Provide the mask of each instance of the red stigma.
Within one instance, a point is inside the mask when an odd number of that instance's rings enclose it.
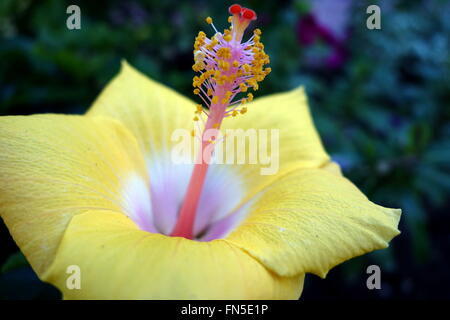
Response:
[[[234,4],[229,7],[229,13],[234,15],[237,14],[241,13],[242,7],[238,4]]]
[[[256,20],[256,15],[255,11],[252,10],[247,8],[242,7],[238,4],[234,4],[229,7],[229,13],[233,15],[239,15],[239,17],[248,20]]]
[[[252,10],[247,8],[244,8],[242,14],[243,18],[250,20],[256,20],[256,15],[255,11]]]

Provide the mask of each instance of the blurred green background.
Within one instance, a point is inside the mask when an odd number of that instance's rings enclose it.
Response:
[[[251,0],[240,3],[258,12],[256,26],[263,30],[262,40],[271,58],[272,72],[260,86],[257,96],[288,90],[299,85],[306,86],[314,119],[328,152],[342,167],[345,174],[373,201],[384,206],[402,208],[404,212],[400,227],[402,234],[392,242],[390,248],[349,261],[331,271],[325,281],[311,275],[307,277],[303,299],[419,299],[450,298],[449,252],[450,248],[450,157],[450,1],[406,1],[295,0],[273,1]],[[178,1],[172,0],[122,1],[0,0],[0,115],[10,115],[52,112],[63,113],[83,113],[105,85],[119,70],[120,60],[124,58],[149,76],[170,86],[194,99],[191,88],[193,39],[199,30],[210,31],[203,18],[213,16],[217,27],[226,27],[227,9],[232,2],[222,1]],[[59,291],[38,281],[2,223],[0,232],[2,252],[1,256],[0,297],[4,299],[59,299]],[[380,265],[382,272],[382,290],[368,290],[366,286],[366,267],[371,264]],[[81,30],[67,30],[66,25],[66,7],[75,3],[81,7]],[[381,7],[381,30],[369,30],[366,26],[366,7],[374,3]]]

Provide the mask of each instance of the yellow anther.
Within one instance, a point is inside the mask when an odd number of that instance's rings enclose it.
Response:
[[[248,64],[244,64],[243,67],[244,71],[248,73],[249,71],[250,73],[251,68]]]
[[[253,99],[253,94],[252,93],[248,93],[247,98],[248,96],[248,102],[251,102]]]
[[[205,62],[198,62],[196,63],[192,66],[192,69],[197,72],[202,70],[207,66],[203,63]]]
[[[243,104],[247,103],[247,101],[244,97],[242,100],[241,98],[241,104]]]
[[[262,33],[260,29],[258,28],[253,31],[256,36],[257,34],[259,37]]]
[[[197,95],[200,93],[200,89],[197,88],[193,90],[193,93]]]
[[[231,52],[230,48],[226,47],[221,47],[217,52],[217,56],[226,59],[230,59],[231,57]]]
[[[247,111],[247,107],[243,107],[240,111],[241,114],[245,114]]]
[[[193,119],[194,121],[198,121],[199,119],[196,115]]]
[[[196,63],[201,62],[203,62],[206,56],[207,55],[203,52],[199,50],[197,50],[196,52],[195,50],[194,56],[194,60]]]
[[[232,36],[229,34],[225,35],[224,35],[223,39],[228,42],[232,40]]]
[[[236,60],[233,61],[233,66],[235,67],[239,67],[239,62]]]
[[[229,82],[232,83],[236,80],[237,76],[236,73],[233,73],[229,75],[228,78]]]
[[[224,71],[228,71],[230,67],[229,63],[226,61],[221,61],[222,63],[221,67]]]
[[[218,96],[215,96],[213,97],[211,102],[214,104],[217,104],[218,102]]]
[[[233,94],[232,91],[226,91],[225,96],[226,98],[230,98],[232,95]]]
[[[218,123],[214,123],[213,126],[213,128],[217,129],[218,128],[220,124]]]
[[[242,83],[238,86],[240,87],[240,91],[242,92],[246,92],[247,90],[247,85],[246,87],[245,83]]]
[[[233,110],[232,115],[233,117],[237,116],[238,113],[237,110]]]
[[[196,106],[197,112],[202,112],[203,110],[203,109],[202,105],[198,104]]]
[[[224,98],[221,100],[222,104],[227,104],[228,100],[227,98]]]
[[[213,21],[211,17],[208,17],[205,19],[206,23],[211,24],[213,23]]]
[[[208,96],[212,96],[213,94],[213,90],[210,88],[207,89],[207,94]]]
[[[195,130],[192,130],[191,132],[191,136],[194,137],[195,137]]]
[[[214,38],[209,44],[204,47],[208,50],[213,50],[214,48],[218,43]]]

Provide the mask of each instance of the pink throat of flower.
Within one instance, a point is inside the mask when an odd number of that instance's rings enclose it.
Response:
[[[215,140],[219,136],[219,132],[223,119],[227,117],[234,117],[247,111],[245,103],[252,101],[253,95],[249,93],[239,99],[236,97],[241,93],[247,92],[249,88],[258,90],[258,83],[272,70],[262,67],[270,61],[264,51],[264,47],[260,40],[261,31],[257,28],[249,40],[242,42],[243,35],[252,20],[257,19],[254,11],[236,4],[229,7],[231,27],[222,33],[217,31],[210,17],[206,18],[207,23],[212,25],[215,35],[209,39],[203,31],[199,32],[194,45],[194,61],[193,70],[201,74],[193,78],[194,94],[199,95],[208,109],[204,109],[202,105],[198,105],[194,121],[203,120],[202,116],[206,115],[207,119],[200,137],[201,141],[201,146],[179,214],[177,222],[171,235],[193,239],[193,228],[196,216],[196,212],[208,169],[208,165],[213,153]]]

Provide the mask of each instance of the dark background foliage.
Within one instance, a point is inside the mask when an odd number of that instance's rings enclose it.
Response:
[[[328,8],[327,20],[319,20],[324,11],[306,0],[290,0],[274,1],[250,0],[241,2],[258,13],[257,26],[263,30],[262,39],[271,58],[272,72],[261,86],[258,96],[286,90],[304,84],[309,95],[312,114],[327,150],[342,167],[344,172],[372,201],[385,206],[402,208],[404,213],[400,226],[402,234],[394,240],[389,248],[347,262],[332,270],[324,281],[310,274],[305,283],[304,299],[419,299],[450,298],[449,252],[450,248],[450,93],[449,65],[450,61],[450,1],[410,1],[406,0],[378,1],[341,1],[337,8]],[[0,116],[51,112],[62,113],[83,113],[93,101],[107,81],[117,73],[122,57],[149,76],[193,98],[191,84],[192,40],[200,29],[210,32],[203,18],[213,16],[219,28],[225,26],[229,2],[198,0],[194,1],[158,0],[136,1],[120,1],[0,0]],[[0,297],[7,299],[50,299],[59,297],[57,290],[39,281],[14,243],[5,226],[1,224]],[[379,4],[382,10],[382,30],[366,29],[366,7],[371,4]],[[382,272],[382,290],[368,290],[366,286],[366,267],[372,264],[380,265]],[[69,31],[66,27],[66,9],[69,4],[79,4],[82,15],[82,29]]]

